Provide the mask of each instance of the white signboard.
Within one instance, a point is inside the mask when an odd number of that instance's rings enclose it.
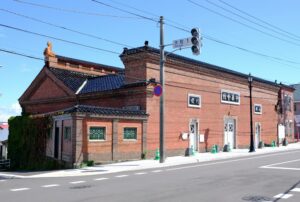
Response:
[[[185,47],[192,46],[192,42],[191,41],[192,37],[188,37],[190,38],[186,38],[175,40],[174,40],[172,44],[173,46],[173,48],[180,48]]]
[[[226,90],[221,90],[221,103],[225,103],[229,104],[240,105],[240,93]]]
[[[280,124],[278,126],[278,138],[282,139],[285,138],[285,126]]]
[[[188,107],[200,108],[201,106],[201,96],[199,95],[192,94],[188,94]]]

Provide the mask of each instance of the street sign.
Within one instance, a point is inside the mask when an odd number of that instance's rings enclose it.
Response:
[[[192,40],[191,42],[192,37],[187,37],[189,38],[177,39],[179,40],[174,40],[172,44],[173,46],[173,48],[179,48],[188,47],[193,45]]]
[[[161,85],[158,85],[154,87],[154,95],[157,96],[161,96],[162,92],[162,88]]]

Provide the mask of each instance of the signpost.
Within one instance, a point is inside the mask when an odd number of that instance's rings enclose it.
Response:
[[[161,96],[161,95],[163,91],[161,86],[159,85],[158,85],[154,87],[154,95],[157,96]]]

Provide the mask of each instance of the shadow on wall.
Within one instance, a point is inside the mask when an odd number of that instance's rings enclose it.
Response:
[[[206,129],[205,130],[204,136],[205,140],[205,151],[208,152],[208,142],[209,132],[209,128],[208,128]]]

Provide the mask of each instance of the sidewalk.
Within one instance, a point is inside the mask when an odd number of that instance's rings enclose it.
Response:
[[[26,173],[26,175],[16,172],[0,172],[0,177],[7,178],[31,178],[54,177],[62,177],[83,176],[104,174],[120,172],[125,171],[130,171],[146,169],[150,169],[166,167],[187,164],[203,162],[207,162],[217,160],[221,160],[242,157],[249,157],[262,154],[267,154],[285,151],[300,150],[300,142],[298,143],[293,143],[286,146],[275,147],[275,148],[268,147],[261,149],[256,149],[256,152],[250,153],[248,149],[235,149],[230,152],[220,152],[215,154],[209,153],[197,153],[193,156],[187,157],[182,156],[170,157],[166,158],[165,163],[160,163],[156,160],[142,160],[132,161],[117,163],[102,165],[98,165],[91,167],[87,167],[79,169],[70,169],[55,171],[48,171],[36,173]]]

